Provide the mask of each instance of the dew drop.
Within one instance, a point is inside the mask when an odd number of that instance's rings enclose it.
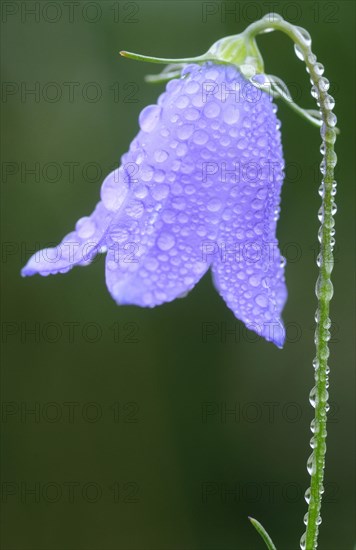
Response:
[[[309,401],[312,407],[315,408],[316,398],[316,392],[317,390],[315,385],[310,392],[309,397]]]
[[[129,202],[129,203],[125,209],[125,213],[129,216],[135,219],[138,219],[143,215],[144,211],[144,206],[142,202],[133,200]]]
[[[168,157],[168,153],[164,150],[158,150],[154,152],[154,157],[157,163],[162,163],[166,161]]]
[[[223,113],[223,119],[226,123],[231,125],[236,123],[239,120],[240,116],[239,108],[236,105],[232,104],[233,105],[228,105],[225,109]]]
[[[192,139],[194,143],[198,145],[202,145],[206,144],[209,138],[208,133],[202,130],[198,130],[194,132],[193,137]]]
[[[184,124],[178,129],[177,133],[177,137],[181,140],[187,140],[192,134],[194,130],[194,126],[190,124]]]
[[[118,210],[122,205],[127,195],[129,189],[128,185],[125,181],[125,177],[122,177],[123,169],[119,168],[107,176],[104,181],[102,185],[101,192],[101,198],[104,205],[108,210],[113,211]]]
[[[260,286],[261,282],[261,280],[259,276],[257,275],[251,275],[249,279],[249,284],[254,287],[256,287]]]
[[[268,304],[268,299],[265,295],[261,294],[260,294],[255,297],[255,301],[257,304],[258,305],[263,308],[267,308]]]
[[[320,63],[316,63],[314,66],[314,71],[317,76],[321,76],[324,72],[324,66]]]
[[[139,199],[142,199],[146,197],[148,193],[147,187],[146,186],[142,184],[139,184],[135,187],[134,192],[135,196]]]
[[[327,94],[326,95],[324,99],[324,105],[327,110],[332,110],[335,106],[335,101],[333,97],[331,95]]]
[[[324,176],[326,172],[326,164],[325,157],[320,164],[320,171]]]
[[[220,210],[222,206],[222,203],[220,199],[216,198],[213,198],[209,200],[207,204],[207,209],[211,212],[216,212]]]
[[[95,223],[88,217],[84,217],[80,219],[79,219],[76,225],[76,231],[79,237],[83,239],[89,238],[95,233],[96,227]]]
[[[209,119],[218,117],[220,113],[220,107],[217,103],[213,102],[208,102],[205,106],[203,112],[204,115]]]
[[[163,251],[167,251],[171,249],[175,244],[175,238],[172,234],[167,232],[162,232],[159,236],[157,240],[157,245],[159,249]]]
[[[156,127],[159,120],[162,108],[157,105],[149,105],[142,110],[139,116],[139,124],[142,131],[149,133]]]
[[[183,95],[182,95],[175,100],[175,105],[180,109],[185,109],[189,104],[189,100],[187,96]]]
[[[151,181],[154,174],[154,170],[152,166],[148,165],[144,165],[140,170],[141,180],[145,182],[149,182]]]
[[[312,452],[308,459],[307,464],[307,470],[309,474],[309,475],[313,475],[315,473],[316,467],[315,455],[314,452]]]
[[[164,199],[168,196],[169,192],[169,186],[165,184],[161,184],[163,185],[155,185],[151,190],[151,194],[154,199],[158,201],[160,201]]]
[[[314,435],[310,440],[310,443],[309,444],[312,449],[315,449],[316,447],[316,439]]]
[[[317,99],[319,96],[319,91],[318,89],[314,84],[311,89],[311,94],[313,98]]]
[[[122,225],[114,225],[110,230],[110,239],[115,243],[122,243],[128,240],[130,235],[130,234],[126,226]]]
[[[318,80],[318,87],[322,92],[326,92],[329,89],[330,85],[329,80],[323,77]]]
[[[190,81],[186,84],[185,91],[189,94],[196,94],[199,90],[200,86],[198,82],[194,81]]]
[[[186,144],[184,143],[179,143],[179,144],[176,149],[176,153],[178,157],[184,157],[187,153],[188,149]]]
[[[193,121],[197,120],[199,118],[200,114],[198,110],[199,109],[191,108],[189,109],[187,109],[184,113],[184,117],[186,120]]]
[[[303,61],[304,61],[304,55],[302,51],[298,45],[296,44],[294,44],[294,50],[297,57],[299,59]]]
[[[337,122],[337,118],[335,114],[331,112],[327,114],[327,122],[329,126],[333,127],[335,126]]]
[[[296,27],[302,36],[307,46],[310,47],[312,43],[312,40],[310,35],[308,31],[302,27]]]
[[[261,18],[264,20],[266,20],[270,22],[282,21],[283,19],[284,18],[277,13],[272,12],[267,14],[266,14]]]

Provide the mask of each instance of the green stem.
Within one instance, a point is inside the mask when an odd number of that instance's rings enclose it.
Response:
[[[310,400],[315,409],[315,415],[312,425],[313,437],[311,441],[313,452],[308,462],[308,471],[311,476],[310,488],[306,493],[306,499],[308,503],[308,511],[306,517],[306,531],[301,540],[301,549],[312,550],[317,549],[323,487],[326,447],[325,441],[327,436],[326,425],[328,406],[328,367],[327,362],[329,355],[328,343],[330,336],[329,304],[333,293],[333,289],[330,277],[333,266],[333,229],[334,223],[333,216],[336,211],[334,200],[336,185],[334,181],[334,167],[336,163],[336,156],[334,152],[334,144],[336,137],[335,125],[336,119],[330,108],[334,104],[327,92],[329,82],[321,76],[324,68],[318,63],[310,48],[311,41],[304,30],[294,26],[281,19],[270,16],[269,20],[264,19],[250,25],[243,33],[252,39],[268,29],[279,30],[288,35],[298,47],[298,57],[304,59],[313,87],[312,95],[317,99],[323,123],[321,131],[324,159],[321,165],[321,170],[323,177],[321,190],[322,200],[322,206],[319,215],[321,226],[319,231],[320,251],[318,258],[319,275],[316,286],[316,293],[318,300],[315,337],[316,357],[314,361],[315,373],[315,386],[311,393]]]

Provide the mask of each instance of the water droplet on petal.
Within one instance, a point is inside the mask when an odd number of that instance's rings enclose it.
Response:
[[[149,105],[142,110],[139,116],[139,124],[142,131],[149,133],[156,127],[160,117],[162,108],[157,105]]]
[[[176,99],[175,104],[179,109],[185,109],[189,104],[189,100],[187,96],[183,95],[182,95]]]
[[[135,219],[139,218],[143,215],[144,211],[144,206],[142,202],[134,200],[131,200],[125,209],[125,213],[129,216]]]
[[[115,211],[119,209],[122,205],[127,195],[129,187],[125,180],[125,174],[123,169],[119,168],[107,176],[104,181],[102,185],[101,192],[101,199],[105,207],[106,208],[111,211]]]
[[[263,295],[264,294],[260,294],[255,297],[255,301],[259,306],[263,308],[267,308],[268,304],[268,300],[267,296]]]
[[[209,137],[207,133],[208,132],[206,132],[202,130],[198,130],[194,132],[193,137],[192,139],[195,144],[199,145],[203,145],[207,143]]]
[[[144,165],[140,170],[140,172],[141,180],[145,182],[149,182],[151,181],[154,174],[154,170],[152,166],[148,165]]]
[[[76,233],[77,231],[79,237],[85,239],[90,237],[94,234],[96,230],[96,226],[94,222],[88,217],[84,217],[80,219],[79,219],[76,225]]]
[[[177,137],[181,140],[187,140],[192,134],[194,130],[194,126],[191,124],[184,124],[178,129],[177,133]]]
[[[172,234],[167,232],[162,232],[159,236],[157,240],[157,246],[163,251],[167,251],[171,249],[175,244],[175,238]]]
[[[214,118],[219,116],[220,112],[220,107],[217,103],[213,102],[208,102],[205,106],[203,112],[204,115],[208,118]]]
[[[149,271],[153,272],[156,271],[159,266],[159,263],[156,258],[150,257],[146,260],[145,264],[145,268]]]
[[[189,121],[194,121],[198,119],[200,115],[198,109],[193,108],[189,108],[184,111],[184,118]]]
[[[166,161],[168,157],[168,153],[164,150],[158,150],[154,152],[154,157],[157,163],[162,163]]]
[[[222,203],[220,199],[216,198],[213,198],[209,200],[207,204],[207,209],[211,212],[216,212],[220,210],[222,206]]]
[[[196,94],[199,90],[200,86],[198,82],[194,81],[190,81],[186,83],[185,91],[189,94]]]
[[[134,191],[135,196],[139,199],[142,199],[146,197],[148,192],[148,191],[146,186],[142,184],[139,184],[135,186]]]
[[[225,109],[223,113],[223,118],[225,123],[232,125],[232,124],[236,124],[240,117],[240,112],[238,107],[239,106],[231,104],[233,105],[228,105]]]
[[[259,275],[251,275],[249,279],[249,284],[254,287],[256,287],[260,286],[261,282],[261,279]]]
[[[165,184],[161,184],[163,185],[155,185],[151,190],[151,194],[154,199],[158,201],[165,199],[168,196],[169,192],[169,186]]]

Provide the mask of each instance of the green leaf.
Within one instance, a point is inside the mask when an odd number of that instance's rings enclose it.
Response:
[[[268,549],[269,550],[276,550],[276,548],[272,540],[264,528],[256,519],[250,517],[248,518],[259,534],[264,541]]]

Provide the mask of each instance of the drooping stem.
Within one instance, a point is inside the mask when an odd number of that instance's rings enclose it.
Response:
[[[315,370],[315,386],[310,393],[310,401],[315,410],[315,415],[311,425],[313,436],[311,440],[312,453],[307,466],[311,478],[310,487],[306,492],[305,498],[308,504],[308,511],[305,517],[306,531],[301,538],[300,545],[302,549],[313,550],[317,548],[319,526],[321,522],[321,507],[325,461],[327,429],[326,424],[328,405],[328,376],[329,368],[327,364],[329,353],[328,343],[330,336],[329,304],[333,294],[333,288],[330,277],[333,268],[334,224],[333,216],[336,212],[334,197],[336,190],[336,183],[334,179],[334,168],[336,164],[336,156],[334,151],[336,118],[332,111],[334,104],[333,98],[327,92],[330,83],[322,76],[324,69],[310,49],[311,41],[309,34],[303,29],[294,26],[274,14],[270,14],[263,19],[249,26],[243,33],[253,38],[258,34],[271,30],[279,30],[287,34],[295,43],[295,50],[298,58],[304,61],[312,84],[312,95],[317,101],[323,123],[321,130],[322,141],[321,152],[325,156],[320,166],[322,177],[322,183],[319,191],[322,198],[322,205],[319,211],[319,219],[321,223],[318,235],[320,246],[317,262],[319,274],[316,286],[316,294],[318,301],[315,336],[316,356],[313,363]]]

